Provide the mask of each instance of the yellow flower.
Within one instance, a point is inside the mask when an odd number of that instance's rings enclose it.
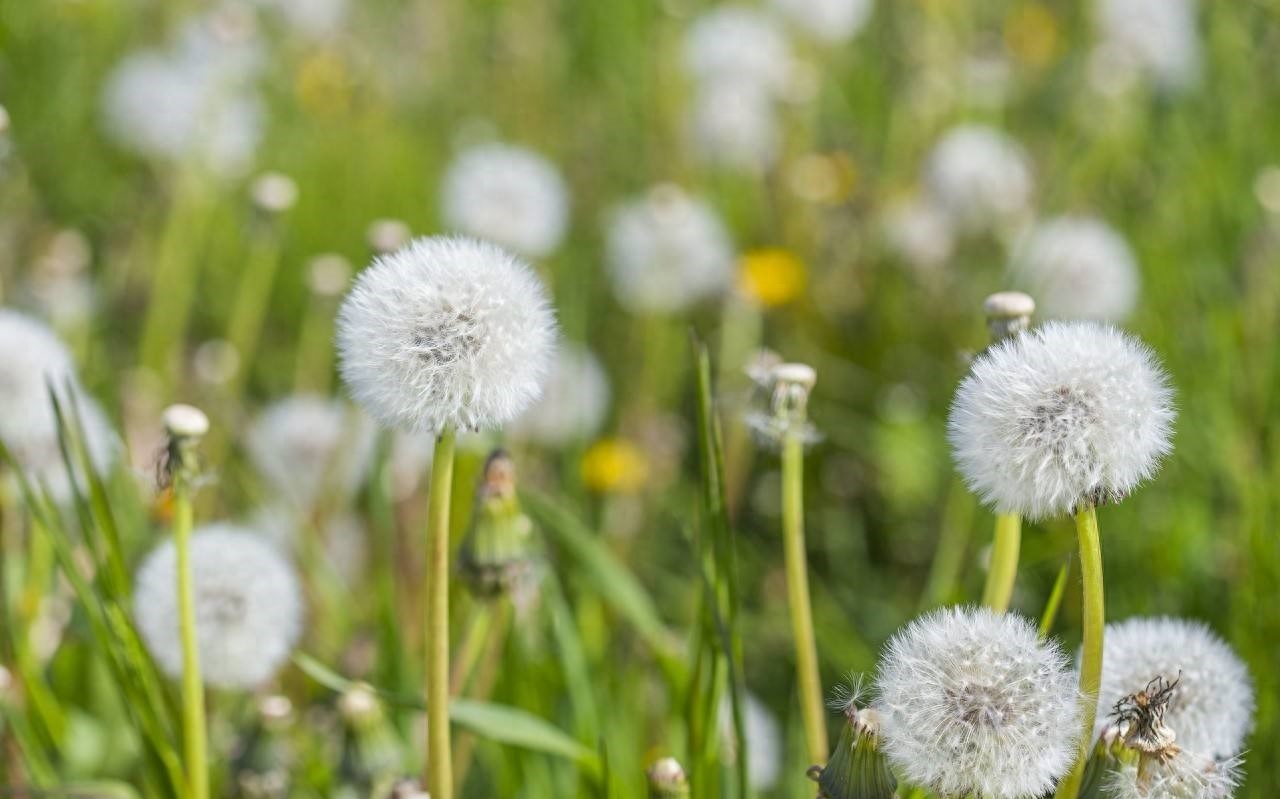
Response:
[[[804,263],[792,252],[779,248],[766,248],[749,252],[740,259],[739,286],[743,293],[765,307],[775,307],[789,303],[799,297],[806,285],[807,273]]]
[[[617,492],[624,493],[634,492],[643,486],[648,477],[649,465],[644,453],[632,443],[620,438],[605,438],[594,443],[584,455],[581,464],[581,473],[585,484],[592,490],[603,493]]]
[[[1058,23],[1053,13],[1041,3],[1031,3],[1016,10],[1007,19],[1004,28],[1004,39],[1009,50],[1019,62],[1033,68],[1042,68],[1051,63],[1058,55],[1060,38]]]

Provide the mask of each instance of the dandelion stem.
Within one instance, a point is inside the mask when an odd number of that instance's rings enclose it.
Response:
[[[990,563],[981,604],[999,612],[1004,612],[1008,610],[1016,579],[1021,537],[1021,518],[1018,514],[1002,513],[997,516]]]
[[[176,551],[180,633],[183,660],[182,681],[182,696],[185,758],[191,799],[209,799],[206,728],[204,691],[196,637],[195,598],[190,550],[193,521],[192,501],[186,481],[180,478],[174,484],[173,531]]]
[[[456,432],[447,426],[437,439],[432,466],[428,504],[426,597],[425,602],[426,695],[428,719],[428,739],[424,778],[432,799],[452,799],[452,762],[449,720],[449,621],[448,617],[449,565],[449,525]]]
[[[1082,734],[1076,762],[1071,773],[1059,783],[1055,799],[1076,799],[1080,790],[1089,753],[1095,719],[1103,662],[1103,639],[1105,620],[1104,590],[1100,541],[1095,507],[1090,502],[1077,510],[1075,518],[1079,542],[1080,562],[1083,590],[1082,614],[1083,620],[1083,644],[1080,665],[1079,685],[1083,704]]]
[[[803,510],[803,438],[797,433],[789,433],[784,440],[782,456],[783,504],[783,525],[788,593],[796,652],[796,661],[802,713],[809,759],[815,764],[825,763],[829,750],[824,714],[824,707],[808,585]]]

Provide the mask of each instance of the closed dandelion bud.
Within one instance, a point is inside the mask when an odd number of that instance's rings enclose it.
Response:
[[[992,341],[997,341],[1025,331],[1030,327],[1030,319],[1035,310],[1035,302],[1029,295],[1019,292],[998,292],[987,297],[983,305]]]
[[[472,590],[479,596],[491,597],[513,591],[533,577],[535,546],[532,521],[521,509],[516,492],[515,464],[506,452],[498,449],[488,457],[477,492],[471,527],[461,546],[460,567]]]
[[[340,773],[347,784],[367,789],[394,774],[399,766],[402,755],[399,743],[383,709],[382,704],[371,686],[359,682],[340,695],[338,707],[345,726],[343,738]]]
[[[200,410],[191,405],[175,404],[165,410],[162,418],[168,441],[167,449],[161,467],[161,483],[167,485],[179,480],[190,484],[195,482],[199,474],[198,446],[209,429],[209,418]]]
[[[809,774],[819,784],[819,799],[893,799],[898,784],[880,747],[881,718],[879,712],[870,707],[859,707],[860,689],[856,681],[849,686],[838,690],[833,706],[843,714],[845,721],[836,745],[826,765],[811,767]]]
[[[650,766],[646,772],[649,788],[649,799],[687,799],[690,795],[690,787],[684,769],[676,759],[671,757],[666,757],[657,761]]]
[[[257,722],[249,733],[241,750],[233,757],[232,768],[236,784],[245,799],[282,799],[289,795],[294,754],[289,737],[285,734],[294,721],[293,705],[285,696],[270,695],[259,699]]]
[[[754,377],[759,388],[767,394],[768,410],[749,413],[746,418],[746,423],[763,445],[778,449],[788,437],[799,437],[804,444],[816,443],[820,436],[807,419],[807,405],[810,394],[816,382],[816,371],[808,365],[796,363],[779,363],[763,372],[757,364]]]

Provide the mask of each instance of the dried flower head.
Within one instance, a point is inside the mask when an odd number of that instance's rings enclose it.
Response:
[[[1036,297],[1043,317],[1058,319],[1094,319],[1121,322],[1131,313],[1137,301],[1140,281],[1137,262],[1125,239],[1115,230],[1099,219],[1082,216],[1063,216],[1039,223],[1018,244],[1012,256],[1010,270],[1013,281]]]
[[[1091,322],[1050,323],[991,347],[975,361],[969,375],[960,383],[947,426],[954,458],[969,487],[1000,512],[1015,512],[1032,519],[1069,513],[1081,503],[1119,500],[1155,473],[1162,458],[1171,450],[1170,435],[1175,414],[1167,377],[1151,351],[1139,341],[1115,328]]]
[[[1155,677],[1174,680],[1162,722],[1176,734],[1176,743],[1186,750],[1221,759],[1239,754],[1253,725],[1254,697],[1252,682],[1245,665],[1226,643],[1200,622],[1166,617],[1139,617],[1108,625],[1104,639],[1104,665],[1099,700],[1099,720],[1095,734],[1105,725],[1107,713],[1125,698],[1146,689]]]
[[[769,16],[754,8],[740,5],[724,5],[716,7],[700,16],[687,31],[684,44],[685,66],[692,77],[700,83],[729,79],[745,81],[767,94],[781,97],[794,77],[795,65],[785,34]]]
[[[248,428],[244,447],[272,492],[286,499],[298,509],[314,510],[321,501],[335,497],[346,498],[355,492],[365,477],[373,450],[374,430],[367,417],[342,402],[311,394],[297,394],[272,403],[259,413]]]
[[[1120,733],[1120,738],[1127,747],[1166,762],[1176,756],[1180,749],[1176,743],[1176,734],[1165,724],[1164,717],[1179,680],[1168,681],[1161,674],[1151,680],[1143,689],[1123,697],[1116,702],[1109,715],[1110,721]]]
[[[807,35],[824,43],[835,44],[846,42],[855,37],[865,26],[873,10],[873,0],[773,0],[772,5],[796,27]]]
[[[455,237],[420,238],[393,254],[376,258],[359,276],[339,310],[337,337],[342,375],[352,395],[378,422],[393,428],[438,431],[446,427],[474,429],[502,426],[530,406],[539,396],[554,353],[557,326],[543,286],[527,266],[492,244]]]
[[[634,312],[668,313],[681,311],[702,300],[723,293],[732,285],[735,259],[734,249],[728,232],[719,217],[709,206],[670,184],[654,187],[645,197],[624,205],[613,214],[607,233],[607,260],[615,297],[621,305]]]
[[[976,125],[962,125],[949,130],[935,146],[928,159],[926,170],[926,185],[933,200],[963,229],[971,232],[1007,226],[1029,210],[1034,186],[1030,164],[1022,147],[1005,134],[995,129]]]
[[[446,225],[463,234],[489,241],[529,258],[541,258],[551,254],[562,242],[569,220],[569,191],[559,172],[551,162],[537,153],[525,148],[498,144],[484,144],[467,150],[457,157],[446,173],[441,188],[442,213]]]
[[[1241,779],[1239,758],[1219,760],[1184,751],[1167,761],[1148,761],[1140,767],[1135,764],[1126,764],[1110,774],[1103,785],[1103,795],[1112,799],[1231,799]]]
[[[892,638],[881,658],[875,683],[876,705],[882,716],[881,747],[907,780],[946,795],[975,795],[997,799],[1020,799],[1042,795],[1070,768],[1074,757],[1080,708],[1074,678],[1058,645],[1040,641],[1034,625],[1022,617],[976,608],[952,608],[935,611],[914,621]]]
[[[598,433],[608,413],[611,395],[608,377],[598,359],[586,348],[577,344],[565,343],[558,350],[550,370],[543,395],[529,410],[513,421],[509,428],[511,435],[546,445],[564,445],[589,439]]]
[[[291,565],[257,533],[229,524],[212,524],[196,530],[190,542],[194,586],[197,646],[204,679],[210,685],[228,688],[255,688],[271,677],[289,655],[301,632],[303,605],[300,587]],[[172,539],[153,550],[139,569],[135,580],[134,615],[141,636],[160,667],[174,678],[181,676],[183,665],[178,609],[176,551]]]

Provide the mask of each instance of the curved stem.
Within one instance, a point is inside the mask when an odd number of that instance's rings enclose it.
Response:
[[[182,681],[182,696],[185,758],[191,799],[209,799],[207,740],[204,691],[198,651],[194,596],[194,585],[190,552],[190,544],[193,522],[192,502],[185,481],[179,479],[174,486],[173,530],[176,552],[180,635],[183,660]]]
[[[1055,794],[1056,799],[1076,799],[1079,793],[1091,745],[1103,664],[1103,641],[1105,622],[1105,603],[1100,541],[1095,507],[1090,503],[1078,509],[1075,517],[1079,544],[1080,564],[1083,587],[1082,615],[1083,641],[1080,669],[1079,684],[1083,705],[1082,733],[1076,762],[1071,773],[1061,782]]]
[[[990,561],[982,601],[983,605],[1001,613],[1007,611],[1010,603],[1016,579],[1021,537],[1021,518],[1018,514],[1002,513],[997,516]]]
[[[424,780],[432,799],[452,799],[452,783],[451,742],[448,710],[449,700],[449,524],[455,444],[455,430],[446,427],[441,433],[435,445],[428,502],[426,541],[427,563],[425,609],[425,671],[428,724],[427,758],[424,767]]]
[[[813,764],[825,763],[830,753],[825,721],[824,707],[808,585],[803,510],[803,442],[799,436],[789,434],[783,443],[782,464],[783,498],[783,526],[788,594],[796,653],[797,674],[808,755]]]

